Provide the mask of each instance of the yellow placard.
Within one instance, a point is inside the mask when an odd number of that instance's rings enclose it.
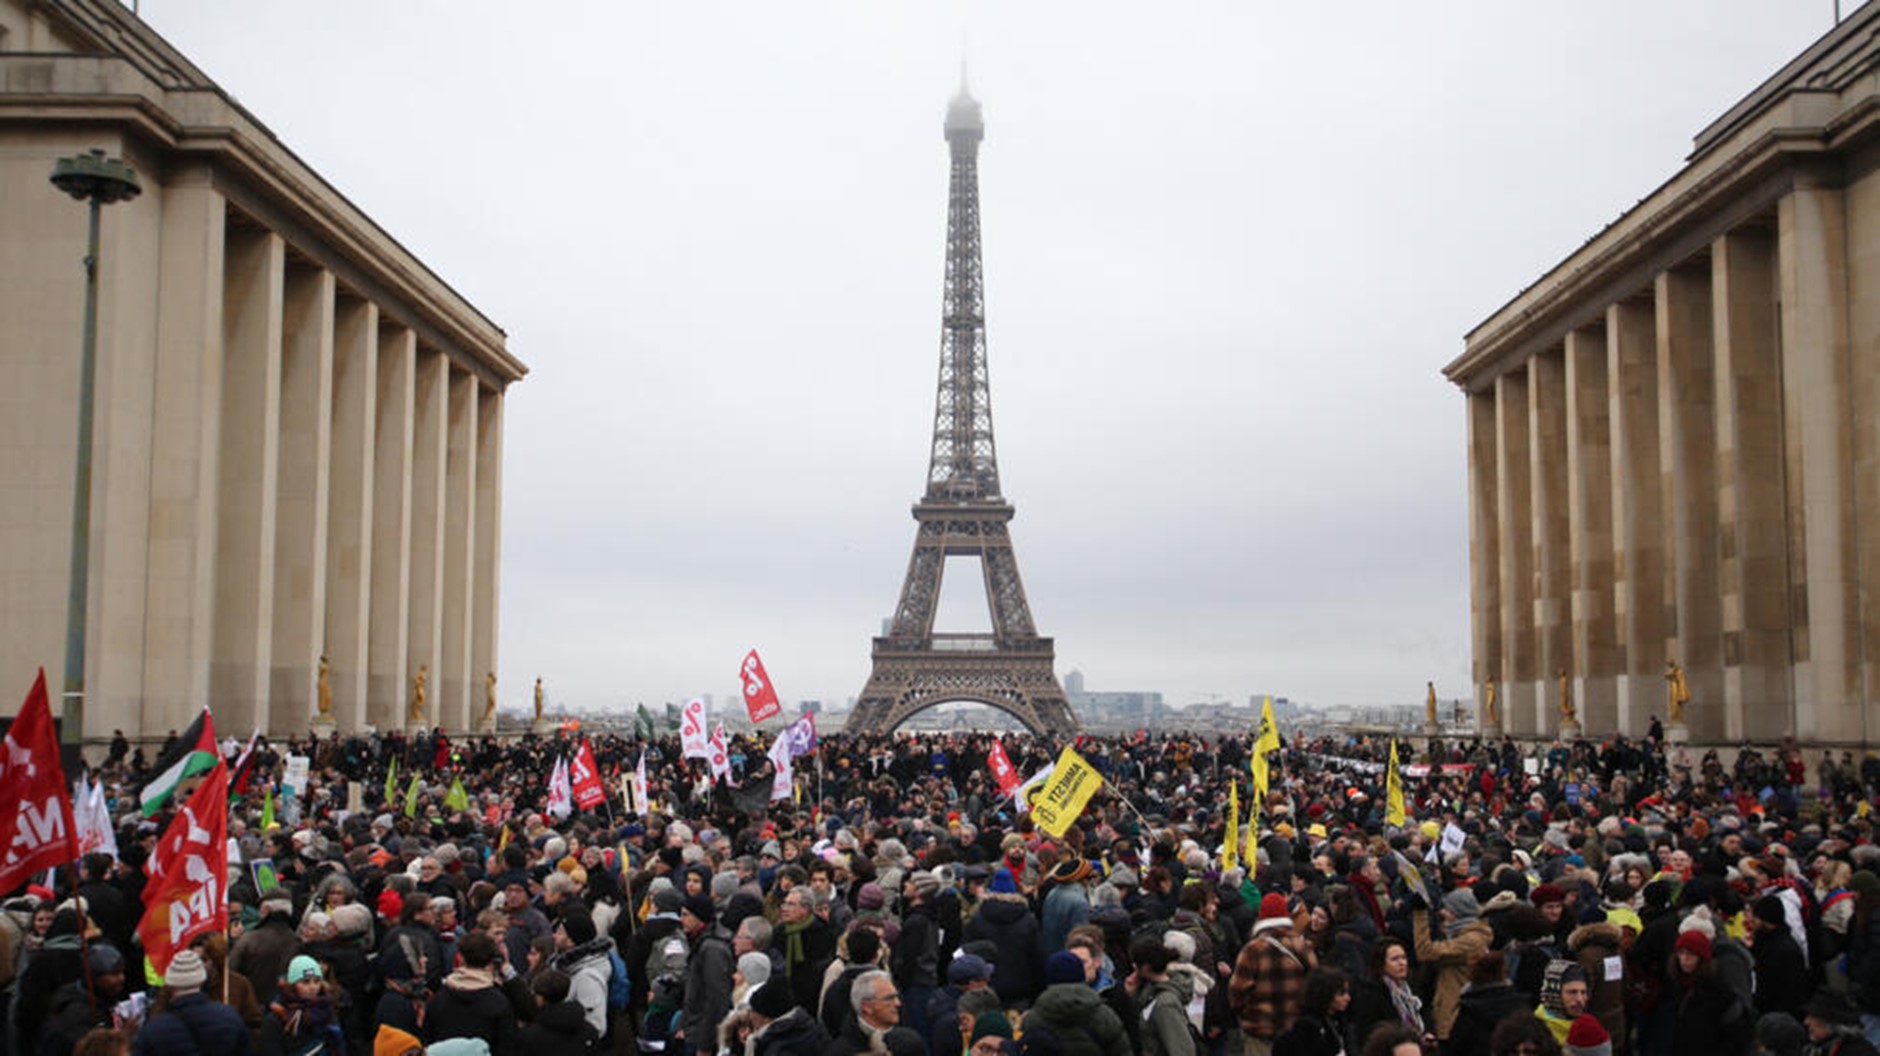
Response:
[[[1060,755],[1049,779],[1044,784],[1031,808],[1032,816],[1038,827],[1053,837],[1061,839],[1082,813],[1088,801],[1103,784],[1102,776],[1068,745]]]

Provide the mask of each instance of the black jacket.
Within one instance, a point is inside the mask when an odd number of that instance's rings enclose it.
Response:
[[[27,1051],[43,1056],[68,1056],[81,1038],[95,1027],[109,1027],[112,1022],[111,1007],[115,999],[99,998],[94,1004],[83,980],[76,980],[60,988],[53,996],[49,1012],[33,1048]],[[21,1035],[22,1045],[27,1043],[26,1035]]]
[[[1275,1040],[1272,1050],[1273,1056],[1338,1056],[1353,1049],[1348,1044],[1343,1023],[1335,1018],[1324,1018],[1302,1013],[1288,1029]]]
[[[754,1056],[824,1056],[832,1044],[832,1039],[819,1020],[803,1008],[796,1008],[767,1026],[755,1039]]]
[[[1755,970],[1755,1003],[1760,1014],[1785,1013],[1799,1020],[1814,990],[1802,950],[1786,927],[1759,930],[1752,948]]]
[[[836,938],[828,923],[820,918],[812,916],[799,936],[803,959],[792,971],[788,961],[790,938],[786,925],[778,924],[773,933],[773,964],[780,958],[792,993],[799,1007],[814,1013],[821,993],[823,976],[836,954]]]
[[[1470,985],[1460,996],[1457,1016],[1443,1050],[1444,1056],[1488,1056],[1490,1038],[1497,1024],[1508,1015],[1518,1012],[1531,1012],[1533,1008],[1524,995],[1507,982],[1484,987]]]
[[[939,924],[931,904],[919,903],[908,909],[903,919],[900,937],[890,948],[890,969],[895,983],[904,990],[939,986]]]
[[[433,1042],[455,1037],[480,1038],[488,1042],[493,1056],[514,1056],[518,1034],[516,1018],[508,996],[492,981],[466,971],[452,972],[426,1006],[425,1024],[427,1040]]]
[[[531,1023],[520,1030],[518,1047],[521,1052],[542,1056],[553,1053],[566,1053],[574,1056],[595,1052],[599,1039],[586,1019],[584,1010],[578,1002],[565,1000],[541,1008]]]
[[[877,968],[872,964],[855,964],[851,963],[838,974],[822,997],[819,1013],[819,1020],[831,1038],[840,1038],[855,1017],[851,998],[853,982],[859,975]]]
[[[1040,947],[1041,925],[1021,896],[988,894],[964,929],[964,941],[991,941],[999,950],[992,960],[995,970],[991,983],[1004,1004],[1030,1003],[1043,988],[1043,956]]]
[[[714,924],[694,942],[688,959],[680,1028],[684,1033],[684,1051],[717,1052],[717,1027],[731,1009],[732,976],[735,966],[730,934],[721,924]]]
[[[857,1018],[851,1017],[848,1026],[824,1051],[829,1056],[863,1056],[871,1051],[871,1045]],[[916,1032],[906,1027],[896,1026],[883,1035],[883,1046],[888,1056],[929,1056],[926,1045]]]
[[[239,1014],[232,1007],[211,1000],[200,991],[173,999],[167,1012],[152,1017],[136,1036],[131,1056],[199,1056],[204,1053],[219,1056],[250,1056],[253,1050],[251,1037]]]

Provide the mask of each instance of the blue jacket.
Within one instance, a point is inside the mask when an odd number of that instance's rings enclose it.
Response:
[[[196,1056],[201,1053],[219,1056],[250,1056],[252,1049],[249,1033],[239,1014],[230,1006],[215,1002],[199,992],[177,998],[170,1003],[169,1011],[153,1017],[137,1035],[132,1050],[133,1056]]]
[[[1047,958],[1053,953],[1064,949],[1069,930],[1089,920],[1090,906],[1086,889],[1080,884],[1059,884],[1053,888],[1044,900],[1041,925],[1041,947],[1043,956]]]

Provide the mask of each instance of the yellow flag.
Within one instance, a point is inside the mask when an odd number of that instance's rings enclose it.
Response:
[[[1265,700],[1250,763],[1253,780],[1254,802],[1252,810],[1257,813],[1263,804],[1269,789],[1269,770],[1268,753],[1281,749],[1281,744],[1272,710],[1271,696],[1267,696]]]
[[[1101,775],[1071,747],[1067,746],[1060,755],[1049,778],[1031,806],[1032,817],[1037,826],[1053,837],[1061,839],[1071,826],[1081,815],[1087,803],[1102,784]]]
[[[1239,829],[1240,813],[1238,795],[1238,779],[1234,778],[1230,780],[1229,809],[1222,855],[1222,870],[1234,869],[1238,867],[1240,834]]]
[[[1386,824],[1400,827],[1404,825],[1406,820],[1406,809],[1396,746],[1394,739],[1391,744],[1387,774],[1387,801],[1385,819]]]

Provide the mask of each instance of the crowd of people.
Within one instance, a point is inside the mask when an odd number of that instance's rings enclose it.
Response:
[[[1037,773],[1064,747],[1029,737],[976,734],[824,737],[777,799],[762,740],[734,738],[724,781],[670,737],[587,736],[610,795],[588,810],[551,810],[549,774],[576,748],[569,736],[498,741],[373,735],[255,744],[229,818],[229,927],[197,936],[158,974],[137,942],[150,854],[181,797],[147,817],[137,800],[154,767],[120,738],[98,768],[117,844],[0,901],[0,969],[7,1050],[20,1056],[629,1053],[651,1056],[1508,1056],[1873,1055],[1880,1028],[1880,859],[1871,813],[1880,763],[1826,754],[1810,769],[1792,744],[1691,757],[1653,737],[1523,748],[1511,742],[1400,743],[1402,766],[1378,738],[1292,739],[1271,756],[1267,795],[1254,794],[1252,736],[1166,735],[1076,739],[1104,787],[1060,836],[1048,833],[994,772]],[[619,778],[645,761],[646,801],[629,801]],[[300,788],[283,787],[290,756],[309,760]],[[1387,789],[1402,784],[1401,824]]]

